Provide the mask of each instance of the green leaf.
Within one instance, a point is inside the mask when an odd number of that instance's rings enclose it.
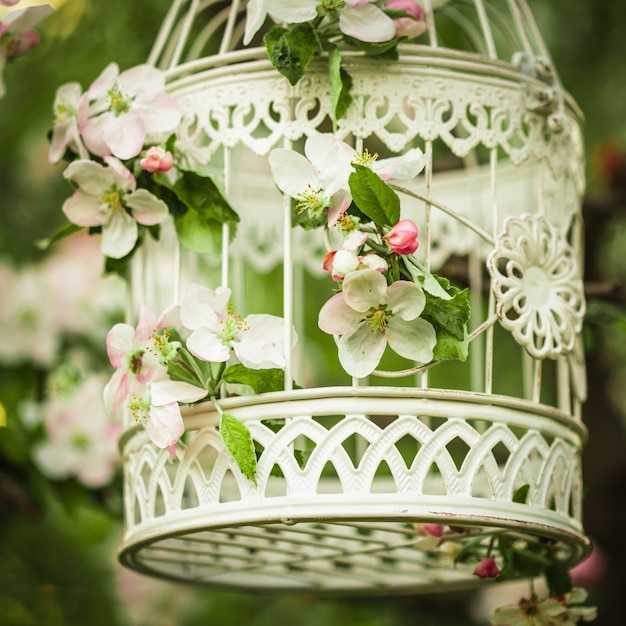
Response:
[[[295,85],[305,73],[306,69],[316,52],[318,43],[313,27],[307,23],[292,25],[289,29],[278,26],[274,26],[264,37],[268,58],[280,73],[288,79],[291,85]]]
[[[374,172],[366,166],[354,164],[355,171],[349,175],[349,184],[353,200],[357,206],[366,216],[380,226],[388,225],[393,226],[400,220],[400,200],[395,191]]]
[[[207,254],[215,256],[220,254],[222,243],[222,224],[215,220],[204,220],[194,211],[190,210],[183,215],[175,218],[175,225],[179,241],[184,246],[190,251],[202,254]]]
[[[225,445],[228,450],[233,457],[242,473],[256,485],[256,477],[257,463],[254,444],[250,432],[247,427],[234,416],[225,413],[221,415],[220,426],[220,432]]]
[[[528,497],[530,490],[530,484],[525,484],[518,488],[513,495],[512,500],[514,503],[527,504]]]
[[[341,66],[341,52],[336,48],[329,49],[329,79],[331,88],[331,92],[333,116],[334,121],[341,119],[345,114],[352,102],[352,97],[350,93],[352,86],[352,78],[345,69]]]
[[[193,171],[181,170],[179,178],[172,185],[164,176],[156,177],[158,184],[170,189],[187,208],[192,210],[201,218],[206,221],[215,221],[221,224],[226,223],[235,223],[239,221],[239,217],[211,178],[207,176],[203,176]]]
[[[248,368],[241,364],[236,364],[229,367],[224,371],[223,378],[224,382],[238,384],[242,384],[250,386],[256,394],[276,391],[280,391],[284,390],[284,370],[277,368],[262,369],[256,370]]]
[[[69,223],[61,228],[49,238],[41,239],[35,241],[35,246],[41,250],[46,250],[55,242],[64,239],[85,227],[70,223]]]
[[[468,354],[468,338],[467,329],[471,312],[468,289],[461,290],[451,285],[447,279],[432,274],[432,276],[445,293],[448,299],[438,297],[425,290],[426,304],[421,317],[432,324],[435,329],[437,337],[437,343],[434,350],[434,360],[455,360],[465,361]]]

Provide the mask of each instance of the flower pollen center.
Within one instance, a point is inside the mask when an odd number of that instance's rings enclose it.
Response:
[[[124,96],[119,87],[116,85],[108,91],[109,103],[109,109],[117,116],[126,113],[130,110],[131,99]]]
[[[342,8],[345,4],[345,0],[321,0],[321,6],[323,10],[327,13],[331,12],[337,9]]]
[[[385,334],[389,322],[393,316],[392,312],[387,310],[386,305],[379,305],[379,307],[372,307],[368,312],[362,324],[369,326],[370,332],[380,332],[381,334]]]
[[[306,190],[295,196],[297,209],[299,214],[307,210],[313,215],[320,218],[324,210],[324,209],[331,205],[330,203],[321,190],[314,190],[309,184]]]
[[[123,195],[121,190],[115,185],[108,190],[99,197],[102,202],[102,204],[99,211],[105,216],[109,215],[114,211],[119,211],[124,210],[122,199]]]
[[[219,320],[219,329],[216,334],[223,344],[230,347],[232,342],[236,340],[242,332],[249,330],[249,328],[245,320],[231,308],[229,306],[229,316],[224,320]]]
[[[55,126],[67,121],[72,118],[77,116],[77,112],[75,108],[65,102],[60,102],[54,109],[54,119],[53,123]]]
[[[378,159],[378,153],[370,154],[366,148],[362,153],[356,153],[353,158],[352,163],[368,167],[374,162]]]
[[[148,420],[150,405],[150,401],[138,396],[134,392],[131,396],[127,405],[132,417],[137,424],[143,424]]]
[[[144,350],[139,350],[130,355],[128,362],[128,368],[132,373],[136,375],[141,372],[143,363]]]

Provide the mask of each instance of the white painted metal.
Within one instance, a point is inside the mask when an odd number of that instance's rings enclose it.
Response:
[[[398,372],[374,372],[387,380],[416,372],[416,387],[371,387],[346,377],[345,387],[319,388],[223,400],[223,407],[246,423],[261,449],[256,486],[242,476],[222,445],[211,405],[193,406],[186,413],[186,433],[175,462],[151,445],[143,430],[130,427],[124,437],[126,534],[119,558],[129,566],[151,574],[226,587],[369,592],[415,591],[470,584],[471,566],[451,566],[443,552],[424,552],[415,523],[444,523],[450,545],[509,531],[528,540],[555,540],[572,564],[589,549],[581,524],[580,452],[585,438],[579,410],[586,396],[583,350],[579,335],[584,307],[582,288],[581,199],[585,186],[579,110],[563,90],[524,0],[424,1],[428,29],[423,43],[402,45],[398,62],[373,61],[346,49],[343,63],[353,79],[354,103],[335,129],[338,138],[392,156],[417,145],[429,156],[425,174],[406,185],[412,196],[402,197],[402,216],[419,223],[421,260],[439,274],[454,266],[473,293],[468,389],[443,389],[437,363]],[[311,275],[319,275],[327,243],[319,232],[289,229],[289,210],[270,176],[266,156],[275,147],[298,147],[313,132],[330,129],[330,92],[324,59],[314,60],[304,78],[292,88],[269,63],[263,49],[241,46],[246,3],[220,0],[174,1],[150,59],[168,71],[169,88],[186,110],[180,140],[189,163],[212,168],[241,217],[237,238],[218,260],[176,253],[166,234],[135,269],[132,311],[145,302],[160,311],[192,280],[241,286],[244,278],[236,273],[246,263],[262,273],[284,265],[284,317],[298,324],[300,298]],[[500,390],[497,370],[508,363],[524,363],[525,379],[517,392]],[[525,483],[531,485],[528,504],[512,503],[513,492]],[[306,442],[311,449],[305,465],[297,450]],[[298,379],[298,353],[286,369]],[[446,48],[446,41],[464,42],[461,49]],[[211,55],[202,48],[218,38]]]

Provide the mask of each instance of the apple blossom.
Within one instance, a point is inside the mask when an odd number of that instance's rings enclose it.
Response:
[[[151,146],[146,153],[145,157],[141,159],[140,164],[141,168],[152,173],[164,173],[172,169],[174,163],[172,153],[158,146]]]
[[[89,155],[80,135],[79,126],[79,117],[86,114],[87,106],[87,100],[83,95],[80,83],[72,82],[63,85],[57,89],[53,106],[54,118],[49,156],[49,162],[58,163],[63,157],[67,148],[71,149],[75,153],[82,159],[88,159]]]
[[[71,222],[81,226],[102,226],[101,250],[107,256],[113,258],[121,258],[131,252],[138,238],[138,223],[148,226],[160,223],[170,214],[167,205],[161,200],[145,189],[137,189],[137,182],[128,169],[123,166],[121,162],[112,157],[105,157],[107,167],[93,161],[80,159],[71,163],[64,172],[64,177],[78,185],[78,190],[63,204],[63,211]]]
[[[382,42],[392,40],[395,35],[395,27],[393,21],[378,7],[373,4],[376,0],[291,0],[287,2],[283,0],[252,0],[248,5],[244,44],[248,44],[264,22],[267,14],[279,21],[290,24],[307,22],[315,19],[318,15],[318,10],[331,16],[338,15],[340,31],[344,34],[365,42]]]
[[[162,71],[147,64],[142,64],[120,73],[117,64],[111,62],[92,84],[87,92],[90,108],[89,117],[81,121],[81,133],[86,146],[94,154],[100,156],[113,155],[121,159],[129,159],[139,155],[146,141],[153,139],[160,140],[161,136],[170,133],[175,130],[181,120],[181,110],[177,101],[165,91],[165,77]]]
[[[384,237],[392,251],[398,254],[405,255],[413,254],[417,249],[419,245],[418,240],[418,230],[416,225],[410,220],[402,220],[395,224],[389,233]]]
[[[406,281],[397,281],[388,287],[385,277],[375,270],[367,269],[349,274],[343,281],[342,292],[334,296],[324,304],[319,314],[318,325],[325,332],[338,336],[338,355],[343,368],[349,374],[358,378],[369,375],[377,366],[387,345],[399,355],[421,363],[431,361],[436,341],[435,331],[431,323],[418,318],[424,308],[426,300],[422,288],[417,284]]]
[[[480,563],[479,562],[472,573],[480,578],[493,578],[497,577],[500,573],[500,569],[497,565],[494,558],[491,557],[483,559]]]
[[[387,0],[383,8],[390,9],[402,10],[414,17],[403,17],[394,19],[395,33],[398,37],[404,36],[413,39],[424,33],[426,29],[426,25],[424,19],[424,12],[422,6],[415,0]]]
[[[284,324],[282,319],[271,315],[255,314],[242,318],[229,307],[230,289],[220,286],[214,291],[200,285],[191,284],[181,300],[180,315],[183,326],[192,332],[185,343],[190,352],[199,359],[210,362],[225,362],[230,358],[233,350],[238,360],[245,366],[252,369],[281,368],[285,366]]]
[[[0,97],[4,96],[5,90],[2,74],[7,58],[14,58],[28,51],[39,43],[39,36],[33,28],[38,23],[53,12],[52,6],[46,4],[26,7],[9,11],[0,22]],[[5,6],[12,6],[10,3]]]
[[[135,392],[128,398],[126,405],[136,423],[144,426],[150,439],[158,448],[167,449],[172,457],[176,457],[175,445],[184,432],[184,425],[180,409],[179,402],[186,403],[196,402],[207,395],[207,390],[181,381],[173,381],[163,377],[158,380],[154,380],[142,389]]]
[[[157,320],[153,313],[147,308],[143,306],[137,329],[126,323],[117,323],[108,333],[106,339],[106,348],[111,365],[117,369],[104,390],[105,406],[109,412],[116,412],[124,401],[133,391],[137,386],[149,383],[159,371],[164,370],[164,366],[160,364],[156,353],[150,349],[151,339],[158,326]]]
[[[89,487],[100,487],[109,483],[120,460],[117,444],[123,427],[120,422],[111,420],[105,411],[101,400],[102,380],[100,376],[90,376],[68,397],[51,397],[40,407],[43,412],[46,439],[33,450],[33,459],[44,474],[54,479],[64,479],[74,475],[81,482]],[[86,407],[90,408],[86,416]]]
[[[392,178],[406,180],[413,178],[424,168],[426,160],[421,150],[415,148],[398,157],[378,160],[376,156],[368,153],[357,153],[355,149],[344,142],[337,139],[331,134],[316,133],[308,137],[305,144],[305,157],[289,149],[273,149],[269,156],[270,167],[276,183],[279,189],[296,200],[301,211],[307,209],[318,218],[324,211],[328,212],[329,225],[334,225],[352,201],[348,180],[355,163],[369,167],[384,180]]]
[[[581,620],[586,621],[593,621],[596,617],[597,611],[596,607],[572,607],[571,604],[584,602],[587,596],[586,590],[580,589],[575,589],[560,597],[550,597],[540,601],[534,594],[529,598],[522,598],[517,605],[497,607],[490,612],[489,618],[492,626],[498,626],[502,625],[513,626],[574,626]]]

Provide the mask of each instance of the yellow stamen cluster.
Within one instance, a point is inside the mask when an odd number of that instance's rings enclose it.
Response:
[[[132,417],[136,423],[140,425],[144,423],[148,420],[149,414],[150,402],[139,396],[133,393],[127,405]]]
[[[345,0],[322,0],[321,5],[324,11],[328,13],[344,6],[345,4]]]
[[[328,202],[322,193],[322,190],[314,190],[309,184],[306,190],[300,193],[295,197],[296,201],[296,207],[300,215],[305,209],[315,214],[320,214],[329,204]]]
[[[390,320],[393,316],[392,312],[386,310],[386,305],[381,305],[377,308],[373,306],[369,311],[363,323],[369,326],[370,332],[379,332],[384,335]]]
[[[130,107],[129,101],[122,93],[118,86],[114,86],[114,87],[110,89],[108,93],[109,101],[109,107],[115,115],[119,115],[128,111]]]
[[[359,165],[368,166],[377,160],[379,156],[378,153],[370,154],[367,148],[361,153],[356,153],[353,158],[353,163]]]

